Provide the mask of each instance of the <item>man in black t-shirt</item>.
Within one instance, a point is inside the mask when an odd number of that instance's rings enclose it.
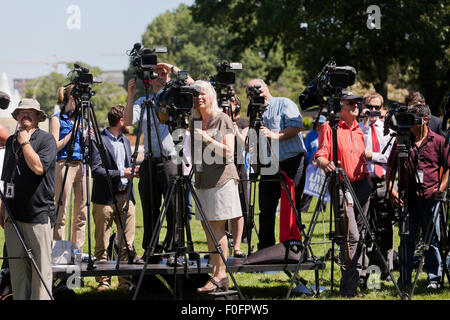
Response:
[[[43,283],[33,268],[8,216],[3,203],[0,208],[0,224],[5,230],[5,238],[8,254],[13,257],[24,257],[10,260],[11,281],[14,300],[43,300],[51,298],[44,285],[51,291],[52,283],[51,254],[52,250],[52,226],[55,221],[54,195],[55,191],[55,168],[57,148],[55,140],[50,134],[39,129],[38,122],[45,120],[45,115],[40,109],[39,103],[33,99],[23,99],[12,113],[13,118],[18,121],[18,131],[7,139],[2,176],[5,186],[6,205],[17,224],[20,233],[26,245],[31,252],[43,278]]]

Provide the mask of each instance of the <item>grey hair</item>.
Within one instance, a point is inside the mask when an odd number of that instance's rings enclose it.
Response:
[[[212,102],[210,107],[211,107],[214,115],[218,114],[218,113],[222,112],[218,105],[216,92],[210,82],[202,80],[197,80],[191,85],[199,92],[204,91]],[[192,109],[192,115],[193,119],[201,119],[201,115],[199,111],[197,109],[195,105],[194,105]]]

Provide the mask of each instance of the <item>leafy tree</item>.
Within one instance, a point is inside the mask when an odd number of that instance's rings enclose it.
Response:
[[[450,81],[449,44],[449,29],[450,10],[449,1],[391,0],[381,0],[377,2],[381,12],[381,29],[368,29],[367,24],[368,17],[367,8],[373,3],[365,0],[203,0],[197,0],[192,8],[196,20],[201,21],[208,26],[215,26],[233,33],[236,37],[231,43],[233,52],[240,52],[244,47],[253,46],[263,47],[264,52],[280,45],[286,59],[295,59],[305,79],[312,80],[332,56],[339,65],[353,65],[358,71],[358,78],[367,85],[372,82],[376,90],[387,97],[387,82],[395,69],[399,70],[408,76],[403,79],[409,88],[423,91],[429,104],[436,110]]]
[[[158,55],[158,61],[173,64],[184,70],[188,71],[192,78],[209,80],[210,75],[216,74],[216,64],[223,61],[234,62],[242,62],[243,70],[236,70],[236,79],[235,90],[240,97],[243,105],[242,114],[246,113],[247,103],[245,97],[245,85],[251,78],[262,78],[267,82],[273,84],[272,93],[283,93],[296,101],[300,90],[304,88],[298,67],[285,59],[280,48],[274,46],[269,50],[257,45],[251,48],[243,47],[241,51],[234,50],[233,44],[238,35],[216,26],[206,26],[192,17],[192,13],[188,6],[182,4],[174,12],[168,11],[155,18],[148,26],[142,37],[143,45],[149,48],[153,48],[157,46],[164,46],[168,47],[168,53]],[[125,73],[125,84],[133,76],[134,70],[130,67]],[[138,96],[144,95],[143,86],[138,82]],[[282,83],[276,81],[282,78],[291,80]]]

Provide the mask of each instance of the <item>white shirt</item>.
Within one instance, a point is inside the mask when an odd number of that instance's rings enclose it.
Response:
[[[383,176],[386,172],[386,164],[388,160],[392,148],[395,141],[395,137],[387,148],[384,154],[382,152],[388,143],[391,138],[391,134],[395,132],[389,128],[389,134],[385,136],[383,135],[384,127],[384,122],[378,119],[375,123],[375,128],[379,143],[380,148],[380,152],[373,152],[372,141],[372,131],[371,122],[369,121],[367,127],[360,121],[359,125],[364,134],[365,150],[372,152],[372,160],[367,162],[367,166],[369,173],[370,177],[376,177],[375,173],[374,164],[376,163],[381,165],[383,169]]]

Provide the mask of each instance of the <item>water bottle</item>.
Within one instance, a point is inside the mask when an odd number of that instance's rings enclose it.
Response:
[[[82,253],[80,249],[75,249],[74,252],[74,264],[77,265],[81,265],[82,259]]]

